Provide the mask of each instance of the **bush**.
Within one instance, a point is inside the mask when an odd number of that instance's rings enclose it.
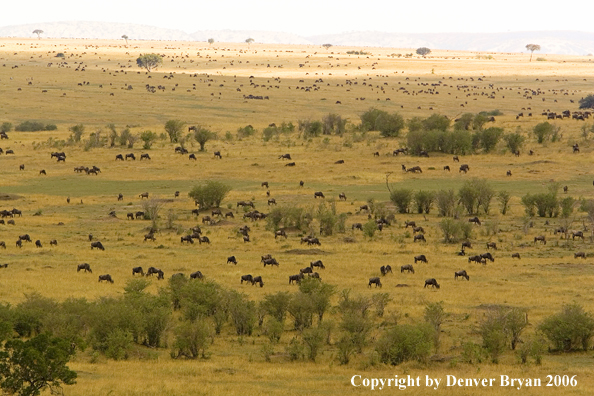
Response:
[[[291,298],[288,292],[278,292],[275,294],[267,294],[261,302],[260,304],[263,309],[267,314],[271,316],[278,322],[282,324],[284,322],[288,308]]]
[[[435,200],[438,210],[440,216],[445,216],[450,217],[454,215],[454,211],[456,207],[458,200],[454,191],[450,189],[451,190],[439,190],[435,195]]]
[[[412,201],[413,195],[412,190],[404,189],[398,189],[400,190],[395,190],[391,192],[390,197],[391,201],[397,206],[399,213],[408,213],[409,207]]]
[[[0,126],[0,132],[6,133],[11,131],[13,126],[12,123],[8,122],[3,122]]]
[[[397,113],[390,114],[382,110],[372,108],[360,116],[361,120],[361,129],[364,131],[372,131],[370,130],[380,131],[381,135],[385,137],[395,137],[399,136],[400,131],[404,128],[405,124],[404,118]]]
[[[521,201],[525,208],[526,214],[531,217],[537,214],[540,217],[557,217],[559,214],[559,201],[555,193],[549,192],[550,193],[528,194],[522,197]]]
[[[340,115],[330,113],[322,118],[323,130],[323,134],[328,135],[333,134],[341,136],[346,132],[346,128],[347,120],[342,118]]]
[[[594,109],[594,94],[590,94],[585,97],[579,100],[579,108],[582,109]]]
[[[386,331],[377,342],[376,347],[381,362],[386,364],[397,365],[406,361],[415,360],[421,362],[426,362],[429,358],[434,340],[434,328],[428,323],[413,325],[406,324],[402,325],[398,325],[391,329]]]
[[[440,220],[439,226],[444,236],[444,243],[455,243],[459,241],[462,237],[462,233],[461,222],[450,218]]]
[[[158,136],[153,132],[149,130],[148,130],[141,132],[140,138],[144,143],[142,148],[147,150],[151,148],[152,144],[157,140]]]
[[[377,224],[373,219],[369,219],[363,226],[363,234],[368,237],[371,238],[373,237],[378,228],[377,229]]]
[[[303,138],[306,139],[313,137],[319,137],[323,132],[323,126],[322,122],[318,121],[302,120],[298,120],[298,130],[303,134]],[[277,135],[281,132],[277,127],[270,127],[265,129],[263,136],[264,140],[268,142],[272,136]],[[269,135],[268,139],[265,137]],[[266,130],[270,129],[270,131]]]
[[[304,344],[307,346],[308,353],[308,357],[311,361],[315,361],[316,358],[321,349],[324,344],[325,338],[325,334],[324,329],[317,327],[319,328],[312,328],[304,330],[302,336]]]
[[[567,305],[564,305],[560,313],[556,314],[545,319],[539,328],[554,346],[557,351],[569,351],[581,348],[587,352],[590,342],[590,340],[594,334],[594,317],[589,313],[584,311],[583,307],[575,303]]]
[[[506,144],[509,149],[512,153],[518,153],[520,149],[522,147],[525,140],[525,137],[520,134],[516,132],[517,133],[511,133],[504,136],[504,140],[506,141]]]
[[[483,346],[490,356],[493,362],[497,364],[499,356],[505,351],[508,342],[510,342],[512,350],[515,350],[516,346],[520,339],[521,334],[528,323],[523,309],[517,308],[509,308],[500,306],[494,308],[489,311],[485,320],[480,324],[479,331],[483,339]]]
[[[196,129],[194,132],[194,139],[199,143],[200,147],[200,151],[205,151],[205,144],[210,140],[214,139],[216,135],[212,132],[205,128],[201,127],[196,127]]]
[[[414,200],[417,210],[419,214],[423,213],[429,214],[432,207],[435,199],[435,195],[433,192],[425,191],[418,191],[414,196]]]
[[[556,131],[556,127],[549,123],[545,121],[536,125],[533,129],[533,132],[537,138],[538,143],[542,144],[543,143],[551,138]]]
[[[431,116],[422,121],[423,129],[427,131],[434,130],[442,131],[446,131],[449,127],[451,122],[448,117],[437,114],[432,114]]]
[[[32,132],[48,130],[54,130],[58,127],[53,124],[44,125],[43,123],[34,121],[26,121],[19,124],[15,127],[15,131],[26,132]],[[12,126],[10,123],[4,123],[5,124],[9,124]]]
[[[509,202],[511,198],[511,195],[506,191],[500,191],[497,196],[501,206],[501,213],[502,215],[506,215],[509,208]]]
[[[425,47],[419,47],[421,48],[417,48],[416,51],[417,54],[423,56],[427,55],[431,53],[431,50],[429,48]]]
[[[82,124],[79,124],[72,126],[68,129],[71,133],[71,139],[76,143],[80,142],[85,129],[84,125]]]
[[[266,218],[267,224],[266,229],[270,231],[275,231],[281,228],[289,228],[293,227],[302,231],[308,230],[310,224],[314,217],[303,208],[292,206],[279,206],[271,210]]]
[[[491,152],[495,147],[501,138],[503,134],[503,129],[496,127],[493,127],[477,132],[476,135],[478,138],[479,144],[485,153]]]
[[[252,125],[246,125],[248,126],[238,128],[237,133],[237,137],[240,139],[246,137],[252,136],[257,132],[256,129],[254,129]]]
[[[177,143],[179,138],[181,138],[184,129],[186,125],[186,123],[179,120],[170,120],[165,123],[164,128],[168,135],[171,143]]]
[[[198,186],[194,186],[188,195],[198,203],[201,209],[204,209],[214,207],[219,207],[223,200],[231,190],[231,187],[221,182],[215,181],[209,181],[204,184]]]
[[[206,351],[211,342],[211,330],[206,321],[201,321],[193,322],[183,321],[175,330],[175,337],[173,349],[170,356],[175,359],[182,357],[189,359],[196,359],[199,357],[206,358]]]

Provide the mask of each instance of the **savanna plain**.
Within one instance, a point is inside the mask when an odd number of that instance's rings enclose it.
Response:
[[[398,391],[414,395],[538,394],[589,395],[594,391],[592,334],[579,346],[558,345],[547,338],[543,323],[571,307],[580,306],[588,322],[594,313],[593,222],[593,118],[550,118],[542,113],[579,112],[579,100],[594,92],[594,58],[530,53],[478,53],[434,50],[423,57],[408,49],[327,47],[221,43],[31,39],[0,40],[0,123],[12,123],[0,147],[15,154],[0,154],[0,210],[20,209],[22,216],[6,217],[0,227],[0,265],[0,299],[16,324],[20,312],[34,313],[35,325],[23,339],[47,330],[75,341],[77,352],[67,365],[78,373],[76,385],[63,387],[66,395],[298,395],[372,392],[369,387],[350,385],[353,374],[366,378],[421,377],[421,386]],[[447,135],[466,134],[473,142],[465,146],[433,145],[426,158],[413,148],[412,132],[423,135],[431,117],[444,122]],[[189,192],[211,180],[230,187],[220,206],[223,216],[212,215],[213,208],[196,206]],[[405,121],[391,137],[362,124],[362,115],[375,112]],[[429,210],[419,214],[414,198],[420,191],[436,195],[452,190],[452,210],[441,214],[436,198]],[[467,210],[460,194],[479,185],[491,191],[490,205]],[[447,374],[462,378],[498,378],[494,387],[444,386]],[[538,194],[553,198],[553,213],[527,213],[525,202]],[[542,379],[541,387],[500,387],[499,376]],[[149,72],[136,64],[139,56],[152,53],[162,55],[163,64]],[[31,132],[13,130],[26,120],[55,125],[57,129]],[[288,279],[319,259],[325,267],[313,269],[321,278]],[[577,385],[547,387],[547,375],[576,377]],[[162,269],[165,279],[132,275],[132,267]],[[198,225],[211,243],[179,241]],[[494,145],[484,148],[480,136],[487,128],[500,128]],[[533,128],[548,120],[551,132],[539,143]],[[426,375],[444,380],[437,391],[423,386]],[[506,135],[520,136],[517,156],[506,143]],[[468,257],[489,252],[495,261],[469,262]],[[392,195],[413,194],[403,211]],[[262,277],[263,285],[239,281],[246,274]],[[127,214],[152,210],[157,216],[129,219]],[[200,130],[209,132],[203,151],[195,138]],[[244,215],[255,209],[269,216],[254,221]],[[195,357],[179,340],[195,340]],[[75,172],[74,167],[99,167],[99,173]],[[90,233],[106,250],[90,249]],[[263,265],[262,256],[270,254],[279,265]],[[88,263],[93,272],[76,271],[80,263]],[[304,243],[306,236],[318,237],[320,245]],[[172,136],[164,129],[168,123],[179,127]],[[115,160],[117,155],[135,154],[136,159]],[[65,152],[65,161],[57,161],[52,152]],[[252,201],[255,208],[238,206],[238,201]],[[15,243],[25,233],[34,242]],[[250,227],[248,242],[238,230]],[[96,281],[108,273],[114,283]],[[433,277],[440,287],[423,286]],[[423,231],[404,226],[413,220]],[[470,279],[453,276],[465,269]],[[187,279],[198,270],[204,279]],[[513,315],[520,330],[510,330]],[[379,268],[389,266],[394,270],[382,275]],[[467,222],[477,215],[482,225]],[[481,112],[485,122],[472,123]],[[410,263],[415,272],[399,270]],[[417,165],[423,172],[405,172]],[[379,276],[381,287],[369,282]]]

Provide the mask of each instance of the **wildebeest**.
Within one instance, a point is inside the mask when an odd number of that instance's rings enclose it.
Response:
[[[204,237],[199,237],[198,240],[200,244],[205,243],[209,244],[211,243],[209,238],[206,236],[202,236]]]
[[[314,237],[309,237],[307,241],[308,246],[315,245],[321,246],[321,243],[318,238]]]
[[[243,238],[244,243],[250,242],[250,240],[249,235],[244,235]]]
[[[506,175],[508,176],[512,176],[512,174],[511,170],[507,170]]]
[[[220,208],[216,208],[211,211],[211,216],[215,217],[214,216],[216,215],[222,217],[223,213],[222,215],[222,210]]]
[[[135,214],[135,218],[138,219],[141,217],[144,218],[145,214],[143,211],[137,211]]]
[[[182,236],[180,239],[180,241],[183,245],[183,242],[186,242],[192,244],[194,243],[192,235],[185,235],[187,236]]]
[[[564,186],[563,189],[564,193],[567,193],[568,191],[568,186]]]
[[[425,255],[419,255],[414,257],[414,262],[415,264],[419,261],[426,263],[428,263],[428,262]]]
[[[13,150],[11,149],[9,149],[5,151],[5,153],[6,155],[11,154],[15,155],[13,154],[15,154]]]
[[[466,280],[469,280],[469,277],[466,271],[465,270],[455,271],[455,280],[457,280],[459,276],[460,277],[466,278]]]
[[[422,241],[426,242],[426,240],[423,234],[416,234],[418,235],[414,235],[413,240],[413,242]]]
[[[4,241],[0,241],[0,247],[4,248],[5,249],[6,249],[6,245]]]
[[[464,241],[463,243],[462,241],[461,249],[464,250],[466,248],[472,248],[472,245],[470,241]]]
[[[521,258],[519,253],[518,253],[513,253],[511,257],[514,258],[522,259]]]
[[[325,267],[322,261],[320,260],[316,260],[318,261],[314,261],[310,262],[310,266],[313,270],[314,267],[318,267],[322,269],[325,269]]]
[[[136,160],[136,158],[134,154],[135,153],[130,153],[125,155],[125,160],[128,160],[129,158],[133,160]]]
[[[39,171],[39,175],[47,175],[46,171],[43,169]]]
[[[300,184],[299,186],[301,187],[304,187],[304,181],[300,181],[299,185]]]
[[[232,217],[230,218],[234,218],[234,213],[231,211],[225,213],[225,218]]]
[[[127,219],[134,220],[134,213],[130,212],[128,213],[127,214]]]
[[[42,248],[42,244],[40,240],[36,240],[35,245],[37,248]]]
[[[222,155],[221,155],[220,151],[216,151],[212,154],[214,154],[214,158],[217,158],[222,159]]]
[[[19,170],[25,170],[25,166],[26,165],[23,164],[19,165]]]
[[[405,228],[408,228],[409,226],[414,228],[415,226],[416,228],[416,223],[413,221],[405,221]]]
[[[430,278],[425,281],[424,287],[425,289],[428,285],[429,286],[439,289],[440,287],[440,286],[437,282],[435,278]]]
[[[361,205],[359,209],[359,212],[365,211],[369,212],[370,210],[370,209],[369,205],[365,204],[366,205]]]
[[[118,156],[117,154],[115,158],[116,162],[118,160],[124,161],[124,158],[122,154],[118,154]]]
[[[340,193],[339,196],[339,200],[345,200],[345,202],[347,198],[345,193]]]
[[[269,188],[269,183],[267,182],[262,182],[261,185],[261,187],[264,187]]]
[[[280,229],[275,232],[275,240],[278,237],[283,237],[287,238],[287,235],[284,229]]]
[[[139,196],[142,200],[144,198],[148,199],[149,198],[149,194],[148,192],[144,192],[144,193],[139,194]]]
[[[240,201],[238,202],[237,203],[237,207],[241,206],[244,207],[248,206],[254,208],[254,203],[251,201]]]
[[[495,242],[487,242],[486,245],[487,249],[493,248],[493,249],[497,250],[497,246]]]
[[[16,247],[22,248],[22,240],[20,239],[16,241]]]
[[[275,205],[277,204],[275,198],[272,198],[268,199],[268,205]]]
[[[292,160],[291,155],[289,154],[283,154],[279,156],[279,159],[283,159]]]
[[[300,269],[300,273],[303,274],[309,273],[313,273],[313,269],[310,267],[307,267]]]
[[[29,234],[19,235],[19,240],[23,241],[32,242],[31,238],[30,238]]]
[[[146,276],[152,276],[153,274],[157,274],[157,279],[164,279],[164,274],[162,270],[151,266],[152,267],[149,267],[147,271]]]
[[[373,278],[369,278],[368,288],[369,286],[370,288],[372,284],[375,284],[376,289],[379,286],[381,289],[382,285],[379,277],[371,277]]]
[[[443,171],[444,170],[450,171],[450,167],[447,165],[443,167]]]
[[[113,279],[112,279],[111,275],[107,274],[103,275],[101,275],[97,278],[100,280],[98,280],[99,282],[104,281],[111,282],[109,283],[114,283]]]
[[[356,223],[352,224],[352,230],[358,229],[359,230],[363,231],[363,227],[362,223]]]
[[[574,241],[576,237],[581,238],[583,240],[584,240],[584,236],[582,231],[572,231],[572,238]]]
[[[289,277],[289,284],[292,284],[293,282],[300,283],[301,281],[304,277],[303,273],[299,273],[301,274],[291,275]]]
[[[88,272],[92,273],[92,271],[90,265],[87,263],[81,263],[83,264],[78,264],[77,268],[77,272],[79,272],[82,270],[86,271],[84,272]]]
[[[581,258],[586,259],[586,253],[584,252],[576,252],[578,253],[574,253],[574,258]]]
[[[237,261],[235,256],[229,256],[227,259],[227,264],[230,263],[237,265]]]
[[[17,216],[22,217],[22,211],[15,208],[14,207],[11,211],[13,215],[13,216]]]
[[[468,222],[470,222],[480,226],[481,224],[481,222],[479,218],[475,216],[476,217],[470,218],[469,217]]]
[[[97,242],[91,242],[91,249],[97,248],[103,251],[106,249],[104,247],[100,241],[95,241]]]
[[[240,283],[243,284],[244,280],[247,284],[247,282],[252,283],[253,281],[253,276],[250,274],[246,275],[241,276],[241,277]]]
[[[144,235],[144,239],[143,242],[146,242],[147,240],[156,241],[156,239],[153,233],[149,233]]]
[[[422,173],[422,170],[420,166],[416,166],[406,169],[406,172],[417,173],[417,172]]]
[[[483,259],[487,259],[491,261],[492,262],[494,262],[494,257],[490,254],[492,253],[487,252],[482,254],[479,256]]]
[[[118,201],[123,201],[123,194],[119,193],[118,196]]]
[[[413,266],[414,265],[409,264],[401,266],[401,272],[402,274],[405,270],[406,271],[410,273],[412,272],[414,274],[415,272]]]
[[[264,268],[267,264],[268,265],[275,266],[273,265],[279,266],[279,265],[278,261],[274,258],[267,258],[262,260]]]
[[[190,274],[190,279],[203,279],[204,277],[201,271],[196,271]]]
[[[53,246],[57,246],[57,244],[58,244],[56,239],[52,239],[54,240],[50,240],[50,246],[55,245]]]
[[[260,276],[255,276],[252,281],[252,285],[254,285],[258,283],[261,286],[259,287],[263,287],[264,283],[262,277]]]
[[[189,158],[190,160],[194,159],[192,160],[197,160],[197,159],[194,153],[190,154],[189,153]]]
[[[454,156],[453,157],[453,161],[455,162],[459,162],[459,159],[457,155],[456,155]]]
[[[324,192],[319,191],[318,192],[314,192],[314,198],[325,198],[324,194],[322,193]]]
[[[345,162],[345,161],[341,159],[342,160],[337,160],[339,161],[334,162],[334,164],[344,164]]]
[[[539,236],[534,237],[534,243],[536,244],[537,241],[539,241],[546,245],[546,237],[543,235]]]
[[[4,263],[6,264],[0,264],[0,268],[8,268],[8,263]]]
[[[480,256],[482,255],[473,255],[475,256],[471,256],[468,258],[468,262],[475,262],[483,264],[486,264],[486,260],[482,260],[484,259]]]
[[[417,226],[419,227],[413,227],[413,233],[417,233],[418,232],[423,233],[425,232],[423,227],[421,226]]]
[[[459,173],[462,172],[467,173],[469,170],[469,165],[465,164],[464,164],[462,165],[461,165],[459,169]]]
[[[380,273],[384,276],[388,273],[392,273],[392,269],[390,265],[386,265],[388,266],[381,266],[380,269]]]
[[[140,159],[141,160],[145,159],[149,160],[151,159],[148,153],[144,153],[146,154],[141,154]]]
[[[284,166],[288,166],[292,167],[296,165],[296,163],[294,162],[290,162],[288,163]]]
[[[132,271],[132,275],[139,274],[142,276],[144,276],[145,275],[142,267],[138,266],[139,267],[133,267]]]
[[[202,221],[203,224],[211,224],[213,223],[213,219],[209,216],[203,216]]]

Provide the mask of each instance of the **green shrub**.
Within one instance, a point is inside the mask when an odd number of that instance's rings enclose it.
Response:
[[[546,121],[536,125],[533,129],[534,134],[537,138],[538,143],[542,144],[543,143],[551,138],[555,132],[557,128],[553,125]]]
[[[184,321],[174,330],[175,336],[173,348],[171,352],[171,357],[175,359],[182,357],[189,359],[196,359],[199,357],[206,358],[206,351],[210,345],[212,337],[211,335],[212,331],[206,321],[198,321],[194,322]]]
[[[409,207],[412,201],[413,195],[412,190],[406,189],[400,189],[398,190],[392,190],[390,196],[390,200],[395,204],[398,209],[398,213],[408,213]]]
[[[215,181],[209,181],[201,185],[194,186],[188,195],[198,203],[201,209],[204,209],[214,207],[219,207],[222,201],[231,190],[231,187],[221,182]]]
[[[407,361],[414,360],[425,363],[429,358],[434,340],[434,329],[428,322],[415,325],[405,324],[396,326],[384,332],[378,341],[375,350],[378,352],[380,361],[386,364],[397,365]]]
[[[575,303],[564,305],[561,312],[546,318],[539,328],[554,346],[555,349],[561,351],[569,351],[581,348],[585,351],[588,350],[592,336],[594,335],[594,318],[591,313],[584,311],[583,307]]]

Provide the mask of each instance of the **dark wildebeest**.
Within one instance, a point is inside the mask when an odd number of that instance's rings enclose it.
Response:
[[[5,152],[6,155],[11,154],[15,155],[14,154],[14,151],[11,149],[7,150]]]
[[[581,238],[583,240],[584,240],[584,236],[582,231],[572,231],[572,238],[574,241],[576,237]]]
[[[227,259],[227,264],[230,263],[237,265],[237,261],[235,256],[229,256]]]
[[[310,237],[307,242],[308,246],[315,245],[321,246],[321,243],[318,238],[314,237]]]
[[[191,214],[194,215],[198,216],[199,214],[199,209],[193,209],[192,211],[191,209]]]
[[[158,274],[157,279],[164,279],[164,274],[162,270],[154,267],[149,267],[147,271],[146,276],[151,276],[154,274]]]
[[[275,232],[275,240],[278,237],[283,237],[287,238],[287,235],[284,229],[280,229]]]
[[[5,249],[6,249],[6,245],[4,241],[0,241],[0,247],[4,248]]]
[[[252,283],[253,281],[253,276],[250,274],[246,275],[241,276],[241,278],[240,283],[243,284],[245,280],[246,283]]]
[[[479,255],[474,255],[476,256],[470,256],[468,259],[469,264],[470,262],[483,263],[483,258]]]
[[[365,204],[366,205],[361,205],[359,209],[359,212],[365,211],[369,212],[370,210],[370,209],[369,205]]]
[[[422,173],[422,170],[420,166],[416,166],[406,169],[406,173],[407,172],[418,173],[416,172]]]
[[[345,200],[345,202],[347,198],[345,193],[340,193],[339,196],[339,200]]]
[[[457,280],[459,276],[460,277],[467,278],[465,279],[469,280],[469,277],[466,271],[465,270],[455,271],[455,280]]]
[[[144,153],[146,154],[141,154],[140,159],[141,160],[145,159],[149,160],[151,159],[148,153]]]
[[[222,159],[222,155],[221,155],[220,151],[215,151],[214,154],[214,158],[217,158]]]
[[[7,221],[6,224],[11,225],[15,225],[15,220],[11,219]]]
[[[296,165],[296,163],[294,162],[290,162],[288,163],[284,166],[288,166],[292,167]]]
[[[418,235],[414,235],[413,240],[413,242],[420,241],[422,241],[426,242],[426,240],[423,234],[416,234]]]
[[[25,166],[26,165],[23,164],[19,165],[19,170],[25,170]]]
[[[268,204],[269,205],[277,205],[275,198],[271,198],[267,200]]]
[[[138,219],[140,217],[144,218],[145,213],[141,211],[137,211],[135,214],[135,218]]]
[[[22,240],[20,239],[16,241],[16,246],[20,248],[22,248]]]
[[[371,277],[373,278],[369,278],[368,288],[369,286],[370,288],[372,284],[375,284],[376,289],[379,286],[381,289],[382,285],[379,277]]]
[[[134,220],[134,213],[130,212],[128,213],[127,214],[127,219]]]
[[[428,262],[425,255],[419,255],[414,257],[414,262],[415,264],[419,261],[426,263],[428,263]]]
[[[84,270],[85,272],[89,272],[92,273],[92,271],[90,265],[87,263],[82,263],[77,266],[77,272],[81,272],[79,271]]]
[[[309,273],[313,273],[313,269],[310,267],[307,267],[300,269],[300,273],[303,274]]]
[[[139,274],[142,276],[144,276],[145,275],[142,267],[138,266],[139,267],[134,267],[132,270],[132,275]]]
[[[104,247],[100,241],[95,241],[97,242],[91,242],[91,249],[97,248],[103,251],[106,249]]]
[[[190,274],[190,279],[203,279],[204,277],[201,271],[197,271]]]
[[[483,259],[487,259],[491,261],[492,262],[494,262],[494,259],[490,252],[487,252],[482,254],[479,256]]]
[[[443,167],[443,170],[447,170],[449,172],[450,171],[450,167],[447,165]]]
[[[225,213],[225,218],[232,217],[230,218],[234,218],[234,213],[232,211],[228,211],[230,212]]]
[[[455,156],[453,156],[453,161],[455,162],[459,162],[459,159],[457,155]]]
[[[421,226],[417,226],[419,227],[413,227],[413,233],[417,233],[418,232],[423,233],[425,232],[423,227]]]
[[[308,274],[308,277],[313,278],[319,280],[321,280],[321,278],[318,272],[313,272],[315,273]]]
[[[47,175],[46,171],[43,169],[39,171],[39,175]]]
[[[269,183],[267,182],[262,182],[261,185],[261,187],[264,187],[269,188]]]
[[[497,246],[495,242],[487,242],[486,245],[487,249],[493,248],[493,249],[497,250]]]
[[[203,216],[202,221],[203,224],[212,224],[213,220],[210,216]]]
[[[252,281],[252,285],[259,283],[260,287],[263,287],[264,283],[262,277],[260,276],[255,276]]]
[[[563,189],[564,193],[567,193],[568,191],[568,186],[564,186]]]
[[[574,258],[581,258],[586,259],[586,253],[584,252],[576,252],[578,253],[574,253]]]
[[[211,211],[211,216],[215,217],[214,216],[216,215],[221,217],[223,216],[222,211],[220,208],[216,208]]]
[[[345,161],[341,159],[341,160],[336,161],[334,164],[344,164],[345,162]]]
[[[250,242],[249,235],[244,235],[243,238],[244,243]]]
[[[379,151],[378,153],[377,151],[373,153],[374,158],[375,156],[379,157],[380,156]]]
[[[136,160],[136,158],[134,154],[132,153],[127,154],[125,155],[125,159],[128,160],[130,157],[132,160]]]
[[[198,240],[200,244],[205,243],[210,244],[210,239],[206,236],[202,236],[204,237],[199,237]]]
[[[139,194],[139,196],[142,200],[144,198],[148,199],[149,198],[149,194],[148,192],[144,192],[144,193]]]
[[[325,198],[324,194],[322,193],[324,192],[319,191],[318,192],[314,192],[314,198]]]
[[[4,263],[6,264],[2,264],[1,263],[0,268],[8,268],[8,263]]]
[[[363,227],[362,223],[356,223],[352,224],[352,230],[358,229],[359,230],[363,231]]]
[[[91,234],[88,235],[88,240],[91,241],[93,240],[93,235]]]
[[[459,169],[459,173],[462,172],[467,173],[469,170],[469,166],[466,164],[462,164],[464,165],[461,165]]]
[[[313,270],[314,267],[318,267],[322,269],[325,269],[325,267],[322,261],[320,260],[316,260],[318,261],[314,261],[310,262],[310,266]]]
[[[512,174],[511,170],[508,170],[506,173],[507,176],[512,176]]]
[[[427,151],[420,151],[419,154],[420,157],[426,157],[428,158],[429,156]]]
[[[156,239],[153,233],[149,233],[144,235],[144,239],[143,242],[146,242],[147,240],[156,241]]]
[[[98,279],[99,282],[104,281],[111,282],[109,283],[114,283],[111,276],[108,274],[104,274],[106,275],[101,275],[98,277],[99,281]]]
[[[546,245],[546,239],[544,235],[542,235],[540,236],[534,237],[534,243],[536,244],[537,241],[539,241]]]
[[[303,273],[299,273],[301,274],[291,275],[289,277],[289,284],[291,284],[294,282],[298,283],[299,284],[304,277]]]
[[[410,226],[414,228],[415,226],[416,228],[416,223],[413,221],[405,221],[405,228],[408,228]]]
[[[248,206],[254,208],[254,203],[251,201],[240,201],[238,202],[237,203],[237,209],[240,206],[244,207]]]
[[[414,265],[409,264],[401,266],[401,272],[402,274],[405,270],[406,271],[410,273],[412,272],[414,274],[415,272],[413,266]]]
[[[118,160],[124,161],[124,158],[122,154],[118,154],[118,156],[117,154],[115,158],[116,162]]]
[[[53,239],[54,240],[50,240],[50,246],[55,245],[53,246],[57,246],[58,242],[57,244],[57,240]]]
[[[513,253],[511,257],[514,258],[522,259],[521,258],[519,253],[518,253]]]
[[[273,265],[279,266],[279,265],[278,261],[274,258],[266,258],[262,260],[264,268],[267,264],[268,265],[275,266]]]
[[[300,187],[304,187],[304,181],[300,181],[299,185],[300,183]]]
[[[431,286],[434,288],[440,289],[440,285],[437,282],[435,278],[430,278],[432,279],[428,279],[425,281],[424,288],[426,288],[427,286]]]
[[[393,273],[390,265],[386,265],[388,266],[381,266],[380,269],[380,273],[384,276],[388,273]]]
[[[35,245],[37,248],[42,248],[42,244],[40,240],[36,240]]]
[[[479,218],[475,216],[476,217],[470,218],[469,217],[468,222],[470,222],[480,226],[481,224],[481,222]]]
[[[121,194],[118,194],[118,201],[123,201],[123,194],[119,193]]]
[[[32,242],[31,238],[30,238],[29,234],[26,234],[19,236],[19,240],[30,242]]]
[[[284,155],[280,155],[279,158],[279,159],[283,159],[292,160],[292,159],[290,154],[282,154]]]
[[[183,245],[183,242],[186,242],[192,244],[194,243],[192,235],[185,235],[187,236],[182,236],[180,239],[180,241]]]
[[[462,243],[461,248],[463,251],[466,248],[472,248],[472,246],[471,242],[467,241],[466,241]]]
[[[189,155],[189,159],[191,160],[194,159],[192,160],[197,160],[197,159],[194,153],[193,153]]]

